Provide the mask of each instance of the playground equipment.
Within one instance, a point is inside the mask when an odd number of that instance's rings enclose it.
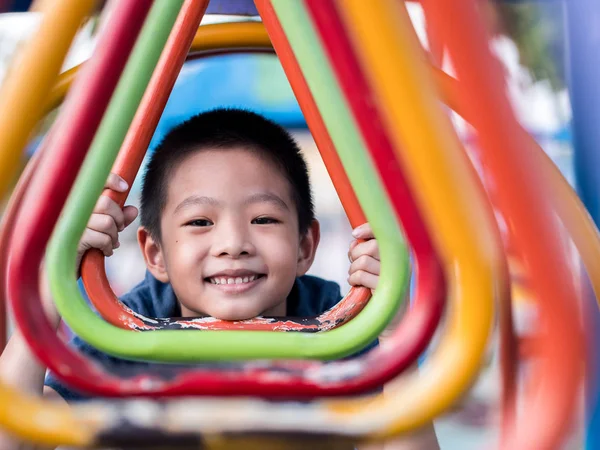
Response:
[[[105,322],[90,310],[75,285],[74,251],[120,147],[120,171],[131,181],[184,58],[208,1],[176,0],[169,2],[116,2],[96,52],[81,70],[70,70],[53,91],[40,94],[33,117],[41,118],[44,104],[56,106],[70,79],[75,79],[55,126],[14,192],[2,232],[0,259],[18,326],[38,358],[70,386],[103,396],[251,395],[274,398],[301,398],[362,393],[400,374],[424,350],[439,321],[444,300],[449,303],[440,340],[416,373],[402,374],[395,391],[367,398],[316,399],[305,403],[277,403],[251,398],[169,400],[159,406],[150,399],[133,401],[125,406],[99,401],[67,408],[24,396],[0,384],[0,426],[25,439],[41,443],[92,447],[158,444],[217,448],[281,448],[294,432],[296,448],[349,448],[353,443],[384,438],[416,429],[446,411],[464,395],[480,371],[496,308],[501,331],[503,377],[502,430],[499,446],[504,449],[556,448],[568,432],[582,380],[583,336],[574,281],[576,268],[568,264],[554,215],[559,217],[578,248],[596,292],[600,286],[598,232],[572,190],[515,119],[503,93],[501,73],[486,44],[489,39],[473,0],[450,5],[440,0],[422,0],[429,33],[434,36],[433,60],[440,62],[440,48],[447,49],[456,67],[458,81],[428,65],[403,3],[395,1],[329,0],[258,0],[254,1],[353,224],[369,220],[381,247],[382,276],[373,299],[362,289],[345,298],[343,306],[356,296],[361,306],[345,309],[342,320],[319,324],[317,333],[308,333],[301,320],[275,333],[279,320],[257,320],[236,324],[235,329],[130,331],[122,328],[136,318],[135,330],[145,329],[152,319],[130,315],[123,321],[115,316],[122,310],[103,277],[100,258],[88,259],[82,271],[101,278],[102,295],[94,303],[107,305]],[[147,360],[195,362],[204,359],[241,360],[224,369],[164,365],[141,368],[133,377],[111,374],[74,352],[57,337],[41,310],[38,270],[47,247],[46,268],[58,309],[74,331],[97,348],[116,355]],[[526,373],[522,403],[517,413],[517,338],[511,326],[509,267],[492,207],[500,209],[531,282],[540,322],[530,349],[533,367]],[[338,358],[365,346],[383,330],[402,302],[408,279],[407,251],[403,235],[412,249],[417,282],[412,306],[393,335],[389,349],[377,348],[358,360],[325,363],[293,360]],[[482,146],[477,153],[496,189],[488,197],[445,112],[438,105],[443,100],[475,127]],[[223,49],[249,50],[254,42],[269,51],[261,24],[215,25],[206,36],[230,33],[228,44],[218,41],[200,47],[211,52]],[[0,143],[0,164],[9,174],[30,130],[22,142]],[[13,78],[8,85],[16,101],[28,85]],[[287,358],[273,363],[251,361],[258,358]],[[236,26],[249,31],[232,40]],[[148,17],[134,46],[134,41],[149,8]],[[516,426],[523,416],[528,427]]]
[[[415,306],[411,313],[415,318],[404,323],[409,330],[401,332],[406,337],[399,341],[393,359],[383,355],[377,356],[378,351],[370,353],[362,371],[351,378],[341,376],[334,379],[330,376],[331,368],[315,364],[299,366],[295,364],[289,367],[274,380],[268,383],[261,379],[259,370],[253,367],[250,376],[235,372],[229,375],[232,379],[231,383],[224,383],[220,374],[201,372],[194,379],[189,376],[177,378],[167,385],[154,383],[151,377],[142,377],[133,384],[134,388],[126,388],[127,392],[135,395],[156,393],[167,394],[181,391],[193,385],[194,393],[216,393],[243,394],[253,392],[260,387],[262,395],[275,396],[302,396],[319,394],[324,395],[336,395],[375,388],[391,378],[413,361],[416,356],[426,346],[440,316],[444,293],[442,280],[428,282],[428,277],[435,276],[434,262],[428,262],[427,267],[432,267],[431,271],[419,272],[419,278],[424,280],[415,297]],[[418,211],[407,204],[398,209],[405,212],[408,232],[408,221],[418,221]],[[208,27],[213,31],[220,27],[225,27],[235,34],[235,24],[222,24]],[[344,373],[344,366],[353,367],[354,363],[336,363],[340,373]],[[89,390],[88,383],[79,381],[75,385],[84,390]],[[422,260],[420,248],[415,245],[415,254],[417,262]],[[7,218],[14,218],[17,209],[11,208],[6,214]],[[362,214],[355,204],[350,203],[347,209],[352,207],[355,215]],[[41,353],[55,352],[54,347],[50,344]],[[422,228],[416,223],[412,227],[423,236]],[[112,390],[113,395],[125,393],[122,388]],[[109,395],[106,389],[98,391],[95,387],[92,392]],[[23,190],[20,186],[13,197],[18,197]],[[315,116],[316,112],[313,106],[307,105]],[[85,381],[88,376],[82,376],[78,378]],[[401,189],[401,184],[397,183],[396,190]],[[156,386],[149,390],[143,386]],[[343,172],[339,172],[338,177],[345,176]],[[252,29],[262,25],[255,23]],[[323,376],[319,376],[318,371],[323,371]],[[367,370],[376,366],[378,370]],[[260,380],[260,385],[255,381],[249,384],[253,380]],[[408,201],[411,197],[401,196]],[[6,259],[7,253],[1,252]],[[3,231],[8,228],[8,222]],[[320,378],[321,382],[314,382]]]
[[[259,331],[232,333],[225,331],[217,333],[196,333],[192,330],[160,330],[156,333],[137,333],[114,328],[96,316],[82,298],[75,279],[71,285],[53,282],[59,278],[63,280],[66,273],[75,273],[76,267],[65,256],[76,250],[77,242],[76,219],[83,230],[98,196],[93,189],[94,184],[101,190],[134,112],[134,106],[141,98],[146,81],[139,75],[152,73],[147,66],[134,66],[138,56],[145,65],[145,53],[154,48],[160,48],[157,30],[170,28],[158,23],[158,29],[145,28],[140,39],[148,39],[148,45],[138,45],[139,56],[135,51],[112,102],[98,131],[90,152],[90,157],[97,155],[95,161],[91,159],[83,167],[78,180],[86,185],[86,189],[72,191],[72,207],[67,206],[63,212],[64,218],[71,217],[71,223],[57,229],[57,236],[63,236],[63,240],[56,240],[48,254],[50,280],[58,309],[66,323],[89,342],[106,352],[123,357],[183,362],[200,358],[211,359],[234,358],[334,358],[350,355],[373,341],[393,317],[408,285],[407,255],[399,229],[394,233],[388,232],[380,238],[382,247],[390,250],[390,257],[382,257],[382,261],[390,260],[383,267],[377,292],[358,316],[344,327],[309,335],[286,333],[280,336]],[[368,215],[377,236],[379,227],[386,223],[392,227],[395,221],[392,214],[384,215],[384,194],[377,195],[376,183],[362,185],[368,203],[378,207]],[[39,205],[54,206],[54,213],[50,209],[40,210],[38,221],[48,223],[60,213],[60,191],[50,187],[54,180],[48,179],[49,184],[39,191],[56,200],[48,203],[37,200]],[[60,164],[65,172],[65,161],[72,162],[75,169],[76,158],[66,153],[39,170],[52,170],[50,164]],[[18,282],[11,294],[24,299],[22,288],[26,285]],[[360,167],[355,165],[355,178],[368,179]],[[15,258],[15,275],[30,270],[24,266],[19,269]],[[18,237],[14,239],[13,246],[19,247]],[[34,258],[22,262],[30,266]],[[156,19],[163,19],[165,14],[157,14]],[[31,247],[22,254],[30,254]],[[18,305],[14,313],[20,314]],[[59,183],[66,185],[63,177]],[[107,160],[112,152],[113,160]],[[62,144],[61,149],[70,148]]]

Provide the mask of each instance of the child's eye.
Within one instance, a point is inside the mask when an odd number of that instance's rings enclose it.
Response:
[[[252,222],[252,224],[264,225],[269,224],[273,224],[280,223],[280,221],[274,218],[268,217],[257,217],[259,218],[255,218]]]
[[[213,224],[210,220],[206,219],[196,219],[192,221],[191,221],[186,224],[187,226],[200,227],[207,227],[213,225]]]

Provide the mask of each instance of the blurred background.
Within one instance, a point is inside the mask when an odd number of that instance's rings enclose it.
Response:
[[[317,215],[321,224],[322,236],[316,260],[310,273],[338,282],[344,292],[348,290],[347,279],[348,261],[346,255],[351,238],[349,224],[286,78],[276,56],[261,54],[239,54],[205,58],[187,63],[183,68],[150,146],[149,153],[170,128],[194,114],[217,107],[229,106],[246,108],[263,114],[288,128],[298,140],[309,164]],[[535,137],[572,184],[573,178],[572,139],[570,126],[571,112],[568,93],[565,85],[563,15],[560,2],[521,3],[484,1],[481,6],[486,8],[489,25],[495,34],[494,50],[503,63],[507,76],[506,88],[522,123]],[[495,347],[492,342],[488,366],[461,406],[435,422],[435,426],[442,449],[478,449],[494,435],[499,387]],[[107,262],[107,272],[115,293],[123,294],[144,278],[145,268],[136,240],[137,221],[121,234],[121,246]],[[39,19],[36,13],[9,13],[0,15],[0,79],[4,76],[8,63],[19,47],[19,43],[35,29]],[[65,64],[67,69],[87,59],[93,50],[99,24],[97,18],[89,21],[81,30]],[[515,311],[518,327],[525,331],[532,313],[525,290],[518,290]],[[409,11],[424,46],[428,47],[424,32],[422,12],[419,5],[410,3]],[[54,112],[40,127],[38,137],[32,141],[27,153],[31,157],[55,116]],[[452,117],[465,143],[475,145],[471,131],[458,117]],[[142,169],[136,180],[127,203],[139,206],[139,192]],[[247,18],[207,15],[203,23],[236,20],[253,20]],[[572,448],[579,448],[579,433],[576,429]],[[450,63],[445,60],[445,69],[452,74]]]

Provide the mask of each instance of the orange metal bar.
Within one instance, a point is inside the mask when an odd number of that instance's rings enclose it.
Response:
[[[555,237],[560,235],[554,220],[554,207],[547,193],[547,182],[536,169],[535,159],[506,98],[501,67],[491,54],[488,45],[489,39],[474,1],[465,0],[458,2],[423,0],[422,4],[430,13],[448,48],[460,82],[458,91],[479,134],[483,161],[501,186],[498,192],[499,207],[514,226],[514,236],[530,274],[540,313],[540,328],[552,331],[545,333],[538,362],[532,369],[523,407],[525,411],[535,411],[535,414],[528,414],[528,427],[517,427],[516,417],[503,445],[506,449],[555,449],[567,431],[571,422],[582,377],[581,363],[584,359],[584,341],[573,302],[579,296],[574,287],[567,256]]]

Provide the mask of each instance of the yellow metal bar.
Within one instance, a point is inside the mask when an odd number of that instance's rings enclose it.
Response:
[[[12,179],[19,166],[22,151],[26,144],[35,125],[42,116],[43,107],[60,71],[65,56],[82,21],[90,12],[95,4],[95,0],[56,0],[52,2],[46,2],[40,26],[23,50],[15,59],[0,90],[0,197],[3,197],[11,184]]]
[[[481,185],[448,119],[440,107],[431,73],[403,3],[396,0],[338,0],[339,7],[364,71],[375,93],[386,127],[393,141],[399,160],[405,167],[409,182],[421,208],[428,228],[445,263],[450,291],[450,303],[446,329],[438,347],[427,359],[418,374],[410,375],[391,393],[367,405],[370,420],[375,416],[386,425],[381,434],[386,435],[405,432],[425,424],[453,405],[475,380],[481,366],[492,325],[495,293],[508,281],[502,279],[501,263],[503,256],[499,232],[496,227],[492,210]],[[342,412],[350,403],[343,402]]]
[[[64,445],[80,447],[88,446],[93,442],[95,427],[91,421],[88,425],[87,420],[92,421],[91,416],[87,419],[81,415],[77,415],[67,403],[56,403],[22,394],[5,385],[0,384],[0,423],[3,429],[24,440],[48,446]]]
[[[236,22],[228,23],[204,25],[199,28],[191,47],[191,52],[196,52],[206,50],[239,48],[241,43],[246,48],[272,48],[271,42],[263,24],[259,22]]]
[[[80,64],[60,74],[45,103],[44,111],[44,115],[61,105],[77,74],[81,67],[81,64]]]

